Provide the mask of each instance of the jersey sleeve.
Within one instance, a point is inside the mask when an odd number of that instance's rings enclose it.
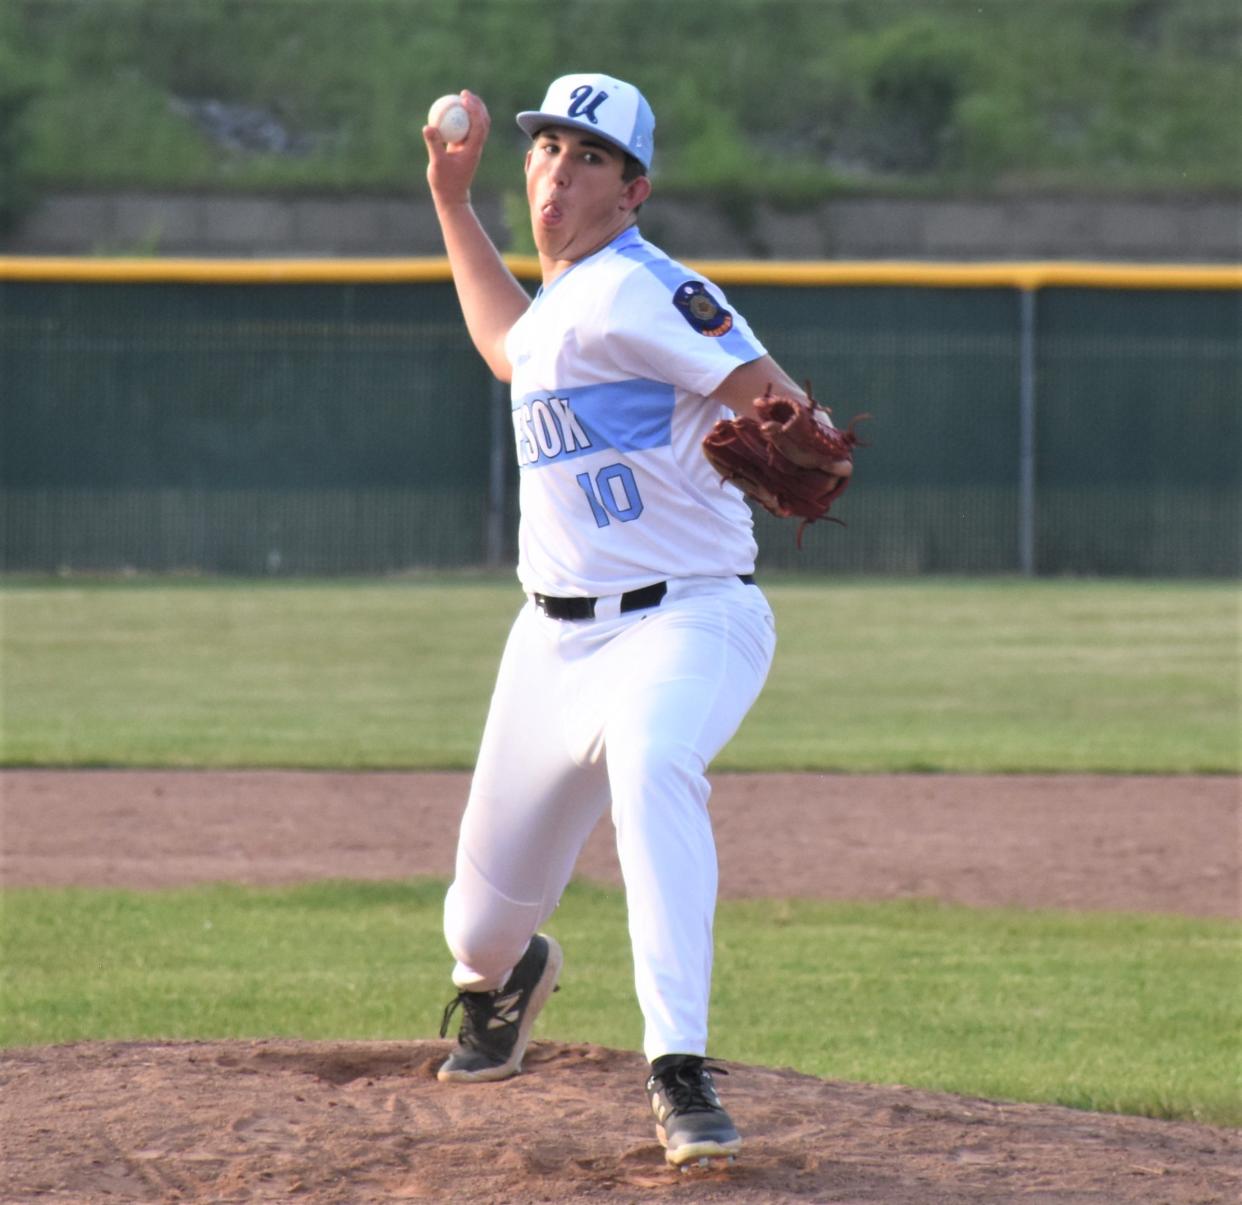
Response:
[[[693,275],[673,261],[664,261],[654,268],[644,264],[629,273],[616,292],[609,324],[609,354],[623,374],[665,382],[707,398],[735,368],[767,354],[744,318],[731,307],[722,291],[711,282]]]

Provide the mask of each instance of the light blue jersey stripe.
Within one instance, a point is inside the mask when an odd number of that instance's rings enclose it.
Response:
[[[687,274],[687,268],[655,253],[641,239],[636,230],[626,231],[612,246],[616,253],[639,264],[647,270],[669,290],[670,300],[682,284],[701,279]],[[746,363],[761,353],[752,340],[735,327],[722,336],[703,335],[704,338],[717,338],[724,351],[741,361]]]
[[[675,388],[667,383],[643,379],[630,379],[622,381],[563,389],[554,398],[541,393],[530,394],[513,404],[513,418],[519,465],[524,469],[535,468],[609,449],[624,453],[670,445]]]

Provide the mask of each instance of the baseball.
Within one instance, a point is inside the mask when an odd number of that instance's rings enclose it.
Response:
[[[470,125],[469,115],[459,96],[455,94],[448,94],[436,100],[432,105],[429,111],[427,124],[435,126],[447,143],[457,143],[465,139],[469,131]]]

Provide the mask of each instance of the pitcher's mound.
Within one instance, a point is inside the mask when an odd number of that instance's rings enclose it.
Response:
[[[534,1043],[523,1075],[498,1085],[439,1085],[434,1070],[450,1048],[446,1042],[91,1043],[0,1052],[0,1079],[5,1105],[0,1201],[270,1202],[361,1203],[413,1200],[495,1205],[597,1201],[618,1205],[654,1201],[919,1205],[1014,1202],[1182,1205],[1239,1199],[1242,1146],[1237,1133],[1225,1129],[820,1080],[791,1071],[728,1064],[721,1091],[746,1143],[736,1166],[682,1174],[666,1168],[647,1113],[642,1056],[595,1047]]]

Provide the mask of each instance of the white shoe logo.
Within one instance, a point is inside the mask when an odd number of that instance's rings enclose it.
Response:
[[[496,999],[493,1013],[488,1022],[488,1028],[493,1029],[515,1023],[520,1015],[520,1011],[517,1006],[521,1002],[522,993],[518,991]]]

